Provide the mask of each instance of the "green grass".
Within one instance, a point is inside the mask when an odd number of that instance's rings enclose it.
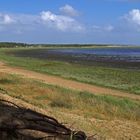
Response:
[[[16,49],[0,49],[0,60],[4,61],[11,65],[15,66],[19,66],[27,69],[39,72],[63,77],[69,79],[75,80],[86,83],[93,84],[106,87],[113,88],[130,92],[130,93],[139,94],[140,94],[140,71],[138,70],[133,70],[121,69],[104,67],[94,66],[85,66],[76,64],[72,64],[64,62],[51,61],[35,59],[31,58],[25,58],[13,57],[15,56],[5,54],[5,52],[10,51],[15,51],[20,49],[21,50],[20,48]]]
[[[126,98],[122,98],[110,96],[102,95],[96,95],[86,92],[79,92],[74,90],[66,89],[61,87],[50,85],[49,85],[28,79],[24,79],[20,77],[12,75],[8,75],[1,73],[0,74],[0,82],[2,78],[3,79],[7,79],[7,83],[0,83],[0,91],[4,93],[14,97],[19,98],[25,101],[38,106],[45,109],[51,108],[51,110],[53,110],[57,109],[57,111],[62,112],[76,114],[82,116],[86,118],[110,119],[114,119],[115,118],[131,120],[140,121],[140,102],[133,100],[128,99]],[[19,82],[14,82],[14,81],[18,81]],[[8,81],[10,80],[11,82]]]
[[[126,99],[128,98],[122,98],[110,96],[96,95],[86,92],[79,92],[74,90],[66,89],[61,87],[45,84],[38,81],[34,81],[33,79],[26,79],[16,75],[12,75],[0,73],[0,80],[7,79],[0,83],[0,93],[7,94],[15,98],[17,98],[36,106],[44,109],[47,115],[51,116],[70,127],[70,126],[76,130],[80,130],[84,131],[88,134],[94,134],[96,133],[104,138],[109,139],[130,139],[132,133],[134,139],[139,137],[138,133],[139,128],[140,118],[140,102],[136,100]]]

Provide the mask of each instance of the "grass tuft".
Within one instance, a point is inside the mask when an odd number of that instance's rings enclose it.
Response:
[[[5,84],[14,83],[14,81],[9,79],[3,78],[1,79],[0,80],[0,84]]]

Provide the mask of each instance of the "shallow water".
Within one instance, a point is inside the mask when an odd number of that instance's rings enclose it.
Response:
[[[14,53],[14,55],[18,56],[19,57],[26,57],[37,58],[47,60],[63,61],[73,63],[75,63],[87,65],[93,65],[117,67],[121,68],[140,69],[140,48],[134,48],[131,47],[127,48],[67,48],[49,49],[37,49],[21,50]]]
[[[121,62],[121,60],[135,62],[140,62],[140,48],[97,48],[85,49],[81,48],[83,49],[62,49],[50,50],[49,52],[53,53],[69,55],[74,55],[81,56],[79,55],[85,56],[83,55],[87,56],[90,55],[90,56],[92,55],[98,57],[113,58],[111,59],[117,60],[117,57]]]

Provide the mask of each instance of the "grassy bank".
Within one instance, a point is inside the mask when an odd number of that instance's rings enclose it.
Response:
[[[24,68],[36,71],[38,72],[50,74],[60,76],[69,79],[77,80],[78,81],[87,83],[92,84],[108,87],[117,89],[122,90],[128,91],[128,92],[136,94],[140,94],[140,71],[136,70],[119,69],[115,68],[111,68],[95,66],[86,66],[75,64],[69,64],[71,63],[52,61],[42,60],[31,58],[22,58],[16,57],[6,54],[5,53],[5,52],[19,50],[20,48],[16,49],[0,49],[0,60],[4,61],[11,65],[16,66],[24,67]]]
[[[140,103],[139,102],[123,98],[121,98],[110,96],[96,95],[85,92],[80,92],[63,88],[56,86],[49,85],[45,84],[29,79],[24,79],[20,77],[13,75],[9,75],[2,73],[0,73],[0,90],[4,93],[8,94],[17,98],[20,98],[24,100],[39,106],[46,109],[49,107],[52,108],[56,108],[61,111],[70,112],[71,112],[78,115],[82,114],[85,117],[91,118],[94,117],[94,118],[107,119],[122,118],[130,120],[134,120],[139,121],[140,109]]]
[[[78,129],[83,130],[88,133],[93,134],[97,133],[98,134],[109,139],[114,138],[112,139],[130,138],[132,133],[132,138],[138,138],[138,133],[139,128],[138,128],[140,121],[140,104],[138,101],[110,96],[106,96],[96,95],[85,92],[79,92],[72,90],[67,89],[56,86],[49,85],[38,82],[31,79],[25,79],[15,75],[11,75],[2,73],[0,73],[0,93],[7,94],[13,97],[21,99],[29,103],[44,109],[49,113],[47,114],[56,118],[60,121],[66,123],[74,128]]]

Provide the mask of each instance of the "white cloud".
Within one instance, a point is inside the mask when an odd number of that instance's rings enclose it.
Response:
[[[78,11],[71,6],[67,4],[66,5],[60,8],[59,10],[64,14],[70,16],[78,16],[79,15]]]
[[[125,19],[131,23],[136,24],[134,25],[139,25],[140,27],[140,10],[138,9],[134,9],[132,10],[127,14],[124,16]]]
[[[111,25],[109,25],[103,28],[105,29],[103,30],[110,31],[114,30],[114,27]]]
[[[61,15],[57,15],[49,11],[44,11],[40,13],[42,14],[35,15],[25,14],[4,14],[0,13],[0,31],[5,31],[18,32],[19,34],[19,30],[21,32],[32,31],[36,31],[38,27],[39,28],[43,29],[45,24],[45,30],[50,28],[51,29],[62,31],[75,32],[83,31],[84,30],[84,26],[80,23],[74,18],[67,16]]]
[[[57,15],[49,11],[44,11],[42,12],[41,13],[41,18],[44,22],[44,23],[50,27],[52,27],[62,31],[80,31],[84,29],[84,27],[73,18],[72,18],[68,16],[61,15]]]
[[[110,25],[105,26],[101,26],[93,25],[92,28],[93,31],[96,32],[106,32],[104,31],[109,32],[110,32],[114,30],[114,26]]]
[[[0,24],[4,24],[4,25],[13,23],[14,21],[11,16],[10,16],[7,14],[1,14],[0,12]]]
[[[23,32],[32,31],[36,30],[38,24],[39,25],[42,24],[37,22],[40,20],[40,16],[38,15],[21,14],[14,14],[10,13],[10,14],[5,13],[5,14],[0,13],[0,32],[5,32],[17,34],[21,34]]]

